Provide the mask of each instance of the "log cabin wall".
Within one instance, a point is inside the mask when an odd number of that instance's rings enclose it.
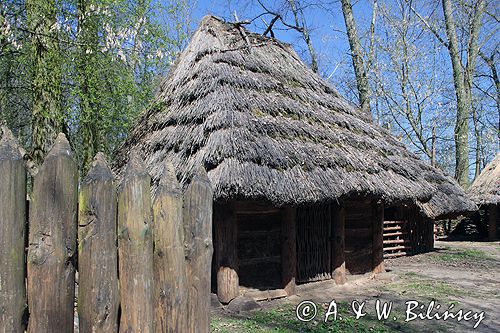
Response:
[[[407,225],[408,229],[410,245],[410,254],[416,254],[428,252],[434,250],[434,221],[428,218],[421,215],[417,208],[403,208],[403,214],[404,218],[408,221]]]
[[[282,208],[277,208],[262,202],[240,201],[225,203],[215,203],[214,208],[214,254],[212,270],[217,278],[211,281],[221,303],[226,304],[239,295],[246,294],[257,299],[279,297],[295,293],[296,261],[296,241],[295,230],[296,210],[290,207]]]
[[[497,240],[499,238],[500,232],[500,205],[496,204],[498,205],[489,205],[488,208],[488,239],[491,241]]]
[[[412,255],[432,251],[434,247],[434,221],[421,215],[420,211],[415,207],[397,206],[386,209],[384,238],[384,249],[386,258],[390,258],[407,255]]]
[[[374,230],[373,225],[373,205],[371,200],[347,201],[344,203],[345,209],[345,263],[346,271],[351,274],[362,274],[372,271],[373,267],[373,234]]]

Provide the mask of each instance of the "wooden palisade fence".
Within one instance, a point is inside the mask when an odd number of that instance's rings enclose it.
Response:
[[[126,333],[209,332],[210,282],[212,247],[212,189],[204,168],[198,167],[184,195],[171,164],[165,163],[163,176],[153,199],[151,198],[150,177],[143,162],[137,154],[132,153],[120,186],[116,189],[113,175],[102,154],[97,155],[89,172],[78,187],[78,170],[72,156],[70,146],[63,134],[59,136],[33,180],[33,187],[28,213],[26,197],[26,170],[20,148],[10,132],[3,128],[4,135],[0,143],[0,268],[0,333],[18,333],[26,330],[30,333],[74,333],[75,276],[78,272],[78,296],[76,300],[78,312],[79,332]],[[25,247],[26,234],[29,240],[26,254]]]

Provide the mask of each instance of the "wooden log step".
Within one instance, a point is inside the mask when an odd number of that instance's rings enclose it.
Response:
[[[407,254],[409,253],[405,252],[400,251],[400,252],[385,254],[384,253],[384,258],[386,259],[390,258],[394,258],[409,255]]]
[[[384,225],[402,224],[406,224],[407,222],[406,220],[402,220],[400,221],[384,221]]]
[[[409,243],[409,241],[402,239],[397,239],[393,240],[385,240],[384,239],[383,244],[398,244]]]
[[[384,232],[387,231],[399,231],[401,230],[401,226],[397,225],[397,226],[388,227],[384,227]]]
[[[384,233],[383,236],[386,237],[402,236],[405,233],[401,232],[394,232],[392,233]]]
[[[409,246],[399,245],[401,246],[395,246],[387,248],[384,248],[384,251],[393,251],[404,250],[408,250],[412,248]]]

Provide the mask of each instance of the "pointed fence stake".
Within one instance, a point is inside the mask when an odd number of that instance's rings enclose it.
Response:
[[[9,130],[5,127],[0,130],[3,135],[0,145],[0,259],[0,333],[24,333],[23,315],[26,308],[25,269],[25,255],[24,247],[26,220],[26,170],[22,156],[19,150],[19,146]]]
[[[76,248],[77,220],[78,172],[77,167],[72,157],[70,145],[63,134],[59,135],[34,179],[32,198],[30,205],[29,222],[29,242],[27,266],[27,283],[30,318],[28,328],[28,333],[72,333],[74,329],[75,273],[74,261]]]
[[[116,333],[118,328],[118,309],[119,305],[118,282],[118,269],[116,241],[116,212],[117,198],[113,180],[113,175],[102,153],[98,152],[87,175],[82,183],[79,198],[79,220],[78,237],[79,241],[78,256],[78,266],[79,278],[78,299],[79,333]]]

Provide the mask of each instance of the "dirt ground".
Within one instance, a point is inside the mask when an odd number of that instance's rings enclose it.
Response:
[[[466,242],[436,241],[434,252],[384,261],[387,273],[375,275],[352,276],[344,286],[338,286],[329,281],[298,286],[298,295],[284,299],[260,302],[261,310],[236,314],[223,309],[212,310],[212,332],[421,332],[500,332],[500,242]],[[305,322],[298,321],[296,313],[297,305],[304,301],[312,301],[317,310],[316,315],[311,321]],[[380,305],[392,303],[392,308],[387,320],[377,320],[376,301],[380,299]],[[331,315],[328,322],[324,323],[325,313],[333,299],[337,305],[337,321]],[[365,316],[356,318],[352,309],[352,301],[357,301],[354,306],[366,302],[362,310]],[[299,314],[306,319],[313,308],[309,303],[299,307]],[[457,316],[444,320],[445,310]],[[413,318],[417,315],[427,318],[427,310],[431,319]],[[428,310],[430,302],[434,300],[434,309]],[[459,320],[460,308],[463,316]],[[477,329],[472,328],[477,323]]]

